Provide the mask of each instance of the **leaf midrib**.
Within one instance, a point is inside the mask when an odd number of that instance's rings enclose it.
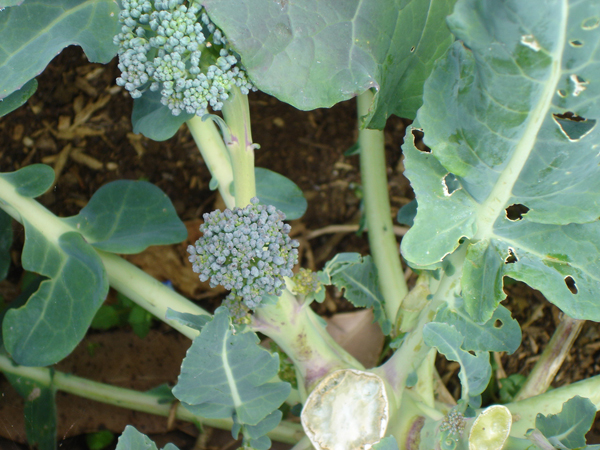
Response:
[[[565,48],[568,15],[567,0],[561,2],[562,9],[560,13],[561,23],[559,28],[558,43],[556,51],[552,53],[553,57],[550,75],[546,81],[544,90],[534,110],[532,111],[524,133],[506,167],[497,180],[490,194],[477,211],[477,231],[473,237],[474,241],[488,239],[492,236],[494,223],[503,213],[512,195],[513,188],[518,179],[520,174],[528,160],[535,145],[537,136],[550,110],[557,86],[562,75],[562,58]]]

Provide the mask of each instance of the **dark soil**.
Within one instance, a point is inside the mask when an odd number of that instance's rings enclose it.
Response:
[[[40,88],[27,104],[0,121],[0,169],[6,173],[34,163],[45,163],[54,167],[58,175],[55,187],[37,200],[59,216],[73,216],[85,205],[93,193],[105,183],[118,179],[147,180],[157,185],[169,196],[181,218],[186,221],[197,219],[220,203],[209,187],[210,175],[185,126],[169,141],[158,143],[132,133],[130,118],[132,102],[128,94],[113,83],[117,75],[116,60],[105,66],[89,63],[79,48],[71,47],[58,56],[38,79]],[[360,176],[357,157],[345,157],[343,153],[354,144],[356,137],[355,102],[346,102],[331,109],[302,112],[260,92],[250,96],[254,140],[262,147],[256,154],[256,165],[281,173],[296,182],[304,192],[309,206],[304,217],[292,224],[302,244],[303,265],[317,270],[338,251],[368,252],[367,235],[359,236],[353,233],[334,233],[307,240],[308,233],[330,225],[357,224],[360,217]],[[528,373],[551,336],[558,320],[558,310],[546,302],[540,294],[521,284],[508,286],[507,305],[524,328],[522,345],[513,356],[501,355],[502,368],[506,374]],[[555,386],[564,385],[600,373],[600,334],[596,324],[587,323],[556,379]],[[393,215],[414,196],[404,175],[400,147],[407,121],[391,117],[386,128],[386,143],[389,182]],[[19,251],[24,235],[19,227],[13,253],[15,263],[8,280],[0,284],[1,294],[9,300],[18,292],[19,270]],[[160,439],[162,445],[172,439],[182,450],[194,447],[197,434],[192,427],[180,424],[176,430],[155,438]],[[450,391],[455,397],[460,395],[456,364],[439,358],[438,368]],[[229,434],[214,432],[210,438],[195,448],[229,448],[233,441]],[[339,296],[332,296],[316,309],[323,315],[351,309]],[[4,438],[17,439],[18,432],[12,430],[14,418],[0,416]],[[62,442],[62,449],[86,449],[83,437],[70,437]],[[199,295],[201,306],[212,311],[218,304],[218,297]],[[0,442],[1,449],[26,448],[5,439]],[[98,430],[103,427],[104,417],[97,419]],[[600,442],[595,434],[592,442]],[[164,326],[156,325],[165,334]]]

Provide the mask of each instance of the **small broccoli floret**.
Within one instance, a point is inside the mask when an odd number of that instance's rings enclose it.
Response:
[[[229,311],[232,322],[237,325],[248,325],[251,321],[250,311],[248,307],[241,301],[242,299],[234,293],[232,292],[222,301],[221,305],[227,307]]]
[[[122,73],[116,83],[128,90],[133,98],[139,98],[146,89],[153,91],[160,90],[162,103],[168,107],[175,116],[183,111],[200,116],[205,114],[209,105],[214,110],[220,110],[234,85],[239,87],[243,95],[255,89],[248,79],[244,70],[239,68],[239,59],[227,45],[227,41],[220,30],[212,23],[198,1],[190,0],[122,0],[122,9],[118,18],[122,25],[121,31],[113,40],[119,47],[119,68]]]
[[[264,295],[280,296],[285,285],[284,277],[293,276],[292,269],[298,260],[298,242],[288,237],[291,227],[283,222],[285,215],[273,206],[258,205],[258,198],[254,197],[249,205],[242,209],[237,207],[232,210],[218,211],[204,214],[204,224],[199,228],[204,234],[195,244],[188,247],[189,259],[193,264],[193,269],[202,281],[210,280],[211,287],[221,285],[243,300],[247,307],[253,309],[259,306]]]
[[[322,285],[319,281],[317,274],[306,268],[302,268],[294,275],[293,280],[296,286],[296,291],[300,294],[318,293],[322,289]]]

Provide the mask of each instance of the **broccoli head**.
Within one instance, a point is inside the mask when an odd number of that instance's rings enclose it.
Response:
[[[204,235],[193,245],[188,246],[189,259],[193,264],[193,269],[202,281],[210,280],[211,287],[222,285],[237,297],[241,299],[248,308],[254,309],[259,306],[264,295],[280,295],[285,285],[284,277],[293,277],[292,269],[298,260],[298,242],[288,237],[291,227],[283,222],[286,215],[271,205],[267,206],[258,204],[258,198],[253,197],[250,205],[243,208],[226,209],[223,213],[219,210],[204,214],[204,223],[200,228]]]
[[[118,18],[122,25],[121,31],[113,40],[118,47],[120,76],[116,83],[124,87],[135,98],[139,98],[145,90],[160,91],[162,104],[168,107],[175,116],[183,111],[200,116],[205,114],[209,106],[214,110],[220,110],[233,87],[238,86],[243,94],[255,89],[240,66],[239,58],[229,47],[225,36],[211,21],[198,0],[121,0],[122,9]]]

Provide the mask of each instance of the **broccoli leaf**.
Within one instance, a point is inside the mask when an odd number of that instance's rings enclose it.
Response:
[[[543,8],[521,1],[459,0],[447,22],[458,40],[438,63],[424,86],[424,102],[412,131],[422,127],[425,143],[432,151],[419,151],[414,145],[414,139],[406,139],[404,147],[406,171],[416,193],[418,209],[414,225],[402,240],[402,253],[412,266],[434,268],[463,241],[468,247],[461,283],[466,310],[478,324],[488,321],[501,300],[505,298],[501,283],[505,276],[528,283],[571,317],[600,321],[600,263],[596,255],[600,244],[600,179],[599,130],[594,126],[600,115],[600,63],[595,57],[595,49],[600,39],[600,29],[597,25],[600,7],[597,3],[551,0]]]
[[[127,425],[123,433],[119,438],[117,443],[116,450],[158,450],[157,446],[149,437],[141,433],[131,425]],[[168,443],[162,450],[179,450],[174,444]]]
[[[24,222],[26,238],[22,258],[23,268],[49,277],[21,308],[8,310],[4,318],[2,326],[4,343],[11,356],[20,364],[32,366],[46,366],[57,362],[68,355],[82,339],[108,292],[108,279],[99,256],[91,246],[87,244],[79,233],[69,232],[62,235],[56,243],[47,240],[43,233],[26,221]]]
[[[192,413],[209,418],[234,418],[241,425],[257,425],[280,406],[289,394],[291,389],[288,383],[270,381],[277,375],[279,367],[278,356],[270,353],[258,345],[259,340],[254,332],[237,332],[231,324],[227,308],[219,307],[213,319],[203,327],[199,336],[195,338],[183,362],[178,382],[172,392]]]
[[[134,100],[134,105],[132,113],[132,124],[134,133],[140,133],[150,139],[157,141],[164,141],[175,135],[183,123],[193,117],[193,115],[183,112],[177,116],[173,115],[169,108],[161,103],[161,95],[159,91],[151,91],[147,90],[142,97]]]
[[[31,79],[26,83],[19,89],[15,91],[3,99],[0,100],[0,118],[15,110],[27,102],[27,101],[35,92],[37,90],[38,84],[36,79]]]
[[[117,3],[112,0],[57,0],[50,2],[30,0],[21,5],[6,9],[0,15],[0,100],[19,89],[27,82],[42,72],[49,62],[65,47],[74,44],[80,45],[91,62],[107,63],[117,54],[117,47],[113,43],[113,38],[118,32],[119,28],[117,20],[119,9]]]
[[[187,230],[179,218],[169,198],[157,187],[148,182],[127,180],[117,180],[103,186],[96,191],[86,206],[75,216],[63,220],[76,229],[96,248],[109,252],[125,254],[139,253],[149,246],[170,244],[183,241],[187,236]]]
[[[374,316],[379,323],[384,334],[388,335],[391,330],[391,322],[386,316],[383,307],[384,300],[379,288],[379,282],[376,267],[370,256],[363,257],[357,253],[340,253],[327,263],[322,271],[327,280],[326,283],[335,285],[340,290],[344,289],[344,297],[354,305],[358,307],[373,308]]]
[[[2,327],[4,345],[14,359],[20,364],[32,366],[43,366],[55,363],[69,354],[83,337],[108,292],[108,278],[100,258],[94,249],[77,232],[69,231],[67,227],[49,230],[50,225],[43,222],[43,218],[35,225],[21,215],[25,231],[25,243],[22,255],[22,265],[24,269],[47,277],[22,307],[8,309],[4,317]],[[33,165],[12,173],[0,174],[0,196],[7,205],[17,205],[25,211],[33,201],[29,198],[44,192],[53,181],[54,171],[45,165]]]
[[[55,391],[49,378],[47,383],[12,374],[4,371],[4,375],[13,387],[25,401],[24,410],[26,435],[29,445],[40,450],[56,450],[57,416],[55,398]]]
[[[300,188],[292,181],[286,177],[270,170],[256,167],[255,169],[256,187],[257,196],[262,204],[274,206],[286,215],[286,220],[294,220],[302,217],[308,207],[307,202]]]
[[[536,428],[548,439],[551,444],[558,448],[578,449],[583,448],[586,444],[585,436],[592,426],[595,419],[596,409],[594,405],[589,399],[578,396],[575,396],[563,404],[562,410],[557,414],[550,414],[546,416],[542,414],[537,415],[535,423]]]
[[[429,346],[434,347],[448,359],[459,363],[461,367],[459,374],[462,388],[462,398],[465,399],[481,394],[485,389],[491,376],[491,368],[488,352],[475,352],[474,355],[462,348],[464,338],[454,326],[444,323],[438,323],[432,322],[425,325],[423,332],[424,342]]]
[[[242,61],[252,80],[259,89],[303,110],[326,107],[351,98],[370,88],[377,88],[372,110],[365,123],[372,128],[383,128],[387,117],[392,114],[412,119],[421,103],[422,86],[435,62],[453,41],[444,19],[451,11],[455,0],[361,0],[352,2],[333,0],[320,0],[275,1],[203,0],[213,22],[223,30],[229,41],[242,57]]]
[[[27,197],[34,198],[42,194],[52,186],[55,176],[54,170],[49,166],[42,164],[32,164],[14,172],[0,174],[0,176],[14,186],[18,194]]]
[[[518,322],[511,317],[510,311],[501,305],[495,310],[491,318],[483,324],[476,323],[465,310],[463,300],[458,296],[451,305],[444,304],[438,311],[433,321],[453,325],[464,338],[462,348],[469,351],[492,351],[513,353],[521,343],[521,330]]]
[[[21,4],[24,1],[22,0],[0,0],[1,1],[0,6],[0,11],[4,8],[13,6],[17,6]]]
[[[395,450],[399,448],[398,444],[394,436],[389,436],[380,440],[380,441],[371,447],[375,450]]]

